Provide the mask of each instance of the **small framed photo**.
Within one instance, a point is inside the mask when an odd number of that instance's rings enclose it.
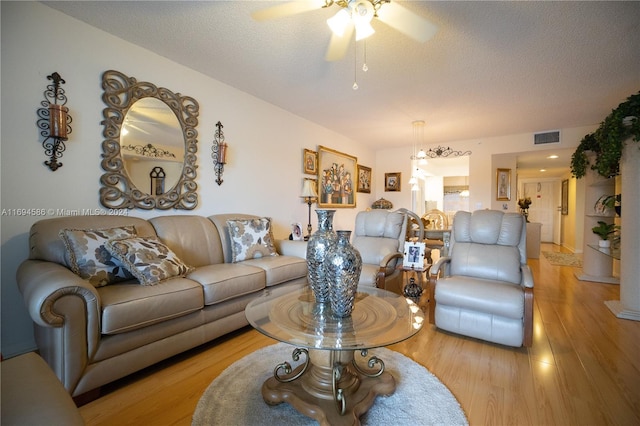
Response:
[[[424,269],[425,249],[425,242],[405,242],[404,249],[403,268]]]
[[[385,173],[385,192],[396,191],[401,191],[401,172],[395,172],[393,173]]]
[[[507,169],[497,168],[496,193],[496,201],[510,201],[511,197],[511,169]]]
[[[294,223],[290,226],[292,227],[291,237],[292,235],[292,240],[296,241],[300,241],[304,239],[302,228],[302,224],[300,223]]]
[[[371,179],[372,169],[368,167],[357,164],[357,178],[358,176],[357,185],[357,192],[366,193],[371,193]]]
[[[312,150],[304,149],[303,158],[303,172],[306,174],[317,174],[317,165],[318,163],[317,152]]]

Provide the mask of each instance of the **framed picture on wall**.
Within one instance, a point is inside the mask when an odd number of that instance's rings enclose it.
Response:
[[[357,169],[358,173],[357,174],[358,179],[357,182],[357,192],[366,193],[371,193],[371,181],[372,169],[366,166],[362,166],[358,164]]]
[[[317,174],[317,163],[318,161],[317,156],[317,152],[312,150],[304,149],[303,158],[303,170],[305,174]]]
[[[496,201],[510,201],[511,197],[511,169],[497,168],[496,189]]]
[[[401,191],[401,172],[394,172],[392,173],[385,173],[385,192],[396,191]]]
[[[568,185],[569,183],[568,179],[562,181],[561,192],[561,214],[564,215],[568,215]]]
[[[318,147],[318,208],[335,207],[350,207],[352,208],[356,206],[356,195],[355,186],[357,158],[353,156],[322,146]]]

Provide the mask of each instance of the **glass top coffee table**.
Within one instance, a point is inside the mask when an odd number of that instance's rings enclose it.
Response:
[[[292,361],[300,364],[295,368],[287,361],[274,367],[274,376],[266,380],[262,387],[262,396],[267,404],[274,405],[287,402],[301,413],[327,425],[359,424],[359,417],[371,407],[377,395],[391,395],[395,390],[395,378],[385,371],[384,361],[375,356],[367,358],[369,349],[390,345],[406,339],[417,333],[423,327],[424,315],[421,309],[411,300],[388,291],[374,288],[359,288],[351,317],[337,318],[332,315],[329,305],[316,303],[312,291],[307,287],[284,295],[273,295],[268,293],[250,302],[244,311],[249,323],[260,332],[274,339],[293,345]]]

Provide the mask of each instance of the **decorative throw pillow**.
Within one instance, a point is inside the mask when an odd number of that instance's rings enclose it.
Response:
[[[130,272],[124,267],[120,261],[112,256],[104,246],[107,241],[113,238],[136,236],[135,226],[125,226],[115,228],[87,230],[77,229],[64,229],[60,231],[59,235],[65,244],[69,265],[74,273],[87,280],[95,287],[99,287],[133,278]]]
[[[133,237],[131,238],[112,239],[105,244],[107,250],[124,264],[138,281],[143,285],[154,285],[164,280],[174,277],[186,275],[194,269],[185,264],[164,244],[154,237]]]
[[[278,256],[273,241],[270,218],[260,218],[258,219],[245,219],[227,220],[232,249],[232,260],[234,263],[249,259],[270,256]]]

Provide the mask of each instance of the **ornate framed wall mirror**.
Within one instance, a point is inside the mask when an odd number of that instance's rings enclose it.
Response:
[[[156,209],[194,209],[198,203],[196,177],[197,130],[199,106],[195,99],[172,92],[165,88],[159,88],[148,82],[140,82],[117,71],[109,70],[102,75],[103,99],[106,105],[103,111],[103,119],[102,167],[105,172],[101,177],[100,202],[106,207],[116,209],[127,208]],[[163,175],[158,175],[160,169]]]

